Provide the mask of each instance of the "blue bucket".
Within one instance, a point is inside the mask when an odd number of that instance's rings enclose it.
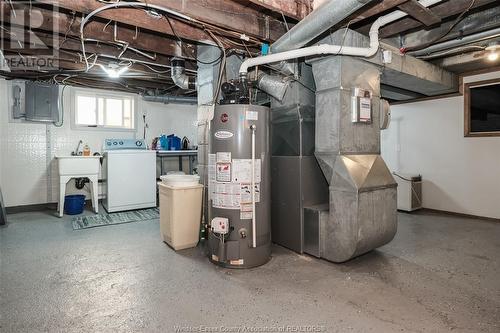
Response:
[[[65,200],[64,209],[66,214],[71,215],[77,215],[82,213],[84,209],[85,203],[85,195],[67,195],[66,197],[65,195]]]

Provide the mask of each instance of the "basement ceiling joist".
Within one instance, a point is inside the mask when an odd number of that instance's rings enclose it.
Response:
[[[425,25],[428,26],[441,22],[441,18],[438,16],[428,8],[423,6],[416,0],[410,0],[405,2],[398,6],[398,8]]]
[[[496,6],[477,12],[472,13],[456,24],[452,21],[446,22],[434,28],[430,29],[420,30],[406,34],[401,37],[401,45],[404,47],[412,47],[420,45],[427,44],[439,39],[439,42],[443,42],[454,39],[460,39],[465,36],[500,27],[500,1]]]
[[[223,29],[227,29],[263,40],[274,41],[287,31],[284,22],[263,14],[258,11],[243,4],[231,1],[215,0],[208,1],[188,0],[147,0],[147,4],[157,5],[181,12],[186,15],[219,27]],[[194,41],[212,41],[211,36],[202,28],[180,21],[174,17],[170,19],[174,32],[164,18],[156,19],[145,11],[131,8],[121,8],[104,11],[96,15],[103,18],[146,29]],[[59,0],[57,3],[59,7],[75,12],[87,14],[102,6],[101,2],[94,0]],[[55,3],[51,0],[38,0],[37,3],[50,5]]]
[[[196,56],[196,46],[186,42],[180,43],[176,40],[171,39],[165,36],[160,44],[158,40],[160,36],[147,32],[142,29],[138,30],[120,25],[116,31],[116,39],[122,41],[128,42],[130,47],[141,50],[145,52],[157,53],[172,56],[176,56],[194,60]],[[80,32],[79,32],[81,17],[75,14],[63,13],[54,12],[50,10],[41,8],[40,13],[45,17],[51,17],[53,21],[43,20],[37,30],[45,32],[52,35],[55,26],[61,35],[61,37],[64,41],[64,37],[72,37],[80,39]],[[92,20],[85,26],[85,38],[103,41],[111,43],[115,41],[114,32],[114,25],[94,20]],[[3,14],[4,22],[9,23],[13,15],[10,15],[11,11],[11,7],[5,2],[1,2],[0,8]],[[30,22],[24,19],[22,22],[26,28]]]
[[[281,19],[284,15],[287,18],[293,19],[295,21],[299,21],[309,14],[313,9],[313,0],[233,0],[236,2],[261,9],[261,10],[265,10],[272,16]]]
[[[358,15],[351,20],[351,24],[367,19],[380,14],[396,7],[408,1],[409,0],[385,0],[377,4],[366,10],[364,10]]]
[[[454,15],[458,15],[466,10],[472,5],[471,9],[477,8],[494,2],[498,0],[448,0],[430,7],[431,12],[440,18],[445,19]],[[399,34],[412,29],[422,27],[422,23],[410,17],[407,17],[383,27],[380,31],[380,36],[384,38]]]

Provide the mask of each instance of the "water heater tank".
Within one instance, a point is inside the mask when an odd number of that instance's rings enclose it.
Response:
[[[224,267],[237,268],[249,268],[264,264],[270,259],[271,247],[270,218],[270,161],[269,108],[265,107],[245,104],[228,104],[215,107],[214,117],[211,123],[211,132],[209,156],[209,232],[208,237],[209,257],[211,261]]]

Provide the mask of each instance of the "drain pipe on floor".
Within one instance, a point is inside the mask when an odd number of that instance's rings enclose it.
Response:
[[[377,19],[372,25],[369,32],[370,42],[370,46],[366,48],[337,45],[323,44],[282,52],[246,59],[241,65],[239,71],[241,80],[247,80],[248,68],[260,65],[275,63],[288,60],[311,56],[328,54],[333,55],[343,55],[363,57],[369,58],[375,55],[379,48],[379,29],[383,26],[407,16],[408,14],[399,10],[393,12]],[[427,8],[444,0],[420,0],[419,4]]]

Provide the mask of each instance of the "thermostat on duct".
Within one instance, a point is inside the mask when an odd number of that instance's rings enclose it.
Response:
[[[351,110],[352,108],[352,123],[372,123],[372,91],[366,90],[359,88],[354,88],[353,92]]]

